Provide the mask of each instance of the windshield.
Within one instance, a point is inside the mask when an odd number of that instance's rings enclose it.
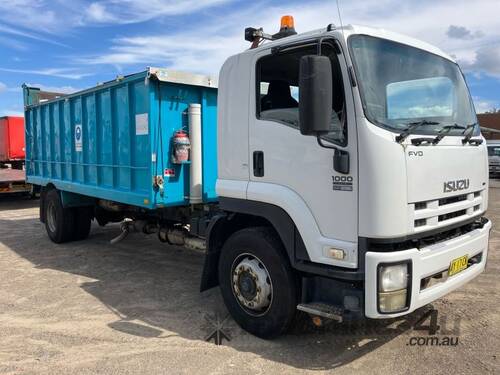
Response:
[[[444,126],[457,124],[464,127],[478,122],[467,87],[458,65],[444,58],[419,49],[384,39],[361,35],[354,35],[348,39],[355,67],[366,117],[373,123],[393,131],[401,132],[407,128],[410,123],[425,121],[434,122],[415,131],[420,134],[436,135]],[[452,129],[448,135],[461,135],[464,129]],[[479,135],[479,126],[475,126],[474,135]]]

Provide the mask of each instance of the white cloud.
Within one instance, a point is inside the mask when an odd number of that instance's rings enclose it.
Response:
[[[2,82],[0,82],[0,94],[10,92],[21,92],[22,90],[20,86],[18,87],[11,87]]]
[[[91,21],[101,23],[108,22],[112,22],[116,20],[116,18],[111,15],[106,9],[105,6],[101,3],[93,2],[86,10],[86,16],[89,21]]]
[[[14,28],[25,27],[23,28],[47,32],[51,32],[58,29],[57,24],[65,20],[57,16],[56,10],[59,6],[53,6],[59,4],[59,2],[52,2],[53,8],[48,4],[52,3],[48,0],[5,0],[0,2],[0,20],[6,23],[13,25]],[[64,8],[61,4],[61,9]]]
[[[36,83],[26,83],[27,86],[41,89],[43,91],[58,93],[65,94],[71,94],[81,90],[72,86],[50,86],[42,84]]]
[[[489,100],[485,99],[475,96],[473,98],[475,109],[477,113],[484,113],[489,111],[495,108],[500,108],[500,101]]]
[[[265,31],[272,33],[277,31],[280,16],[286,14],[294,15],[298,33],[324,27],[330,23],[339,23],[335,2],[310,2],[276,6],[260,4],[250,5],[244,9],[208,18],[195,28],[188,28],[173,33],[147,34],[116,38],[108,50],[96,55],[78,58],[78,62],[86,64],[108,64],[120,67],[129,64],[158,64],[169,67],[211,73],[217,73],[224,59],[249,47],[248,43],[243,40],[243,29],[247,26],[263,26]],[[442,0],[438,2],[425,1],[417,3],[392,0],[367,0],[362,2],[350,1],[340,1],[343,24],[365,24],[403,33],[429,42],[456,56],[459,61],[471,69],[479,69],[491,75],[500,64],[500,60],[494,55],[486,62],[479,48],[483,45],[500,41],[500,31],[498,27],[497,0],[476,0],[475,2],[451,0]],[[457,25],[458,31],[474,37],[458,39],[448,36],[450,24]],[[445,14],[451,23],[437,21],[437,15]]]
[[[91,3],[85,10],[86,15],[82,21],[85,23],[109,23],[124,24],[142,22],[160,17],[194,13],[198,11],[230,2],[231,0],[153,0],[146,1],[140,0],[125,0],[121,1],[111,0],[101,0]]]
[[[500,40],[497,45],[489,45],[481,47],[476,51],[473,60],[466,61],[462,61],[461,64],[467,71],[475,72],[477,74],[485,73],[496,77],[500,78]]]
[[[449,38],[464,39],[474,39],[483,37],[485,35],[480,31],[478,31],[472,32],[464,26],[450,25],[446,33]]]
[[[100,24],[126,24],[142,22],[167,16],[172,16],[184,14],[190,14],[226,3],[233,0],[99,0],[91,2],[87,0],[73,0],[69,1],[57,0],[1,0],[0,5],[0,21],[10,25],[15,29],[22,28],[33,31],[54,34],[87,25]]]
[[[48,76],[76,80],[93,75],[93,73],[84,73],[80,72],[76,69],[70,68],[66,68],[62,69],[56,68],[32,69],[33,70],[27,69],[20,69],[0,68],[0,71],[15,73]]]
[[[9,48],[12,49],[19,51],[26,51],[28,48],[26,44],[24,43],[11,38],[12,37],[5,37],[0,35],[0,44]]]
[[[4,33],[17,36],[38,41],[49,43],[55,45],[66,47],[68,47],[62,43],[53,40],[48,38],[43,37],[39,35],[24,31],[20,30],[19,26],[15,28],[0,24],[0,33]],[[13,42],[11,43],[19,43],[17,42],[11,41]]]

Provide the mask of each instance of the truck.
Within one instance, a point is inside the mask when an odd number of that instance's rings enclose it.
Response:
[[[21,193],[32,192],[32,187],[26,181],[24,167],[25,151],[24,128],[24,121],[23,117],[15,116],[0,117],[0,194],[13,193]]]
[[[500,140],[488,140],[487,143],[488,154],[489,164],[489,174],[491,178],[498,178],[500,175]]]
[[[27,150],[27,181],[41,186],[40,217],[51,240],[56,243],[86,239],[93,219],[100,225],[121,222],[122,233],[113,242],[122,240],[133,230],[156,235],[162,242],[204,251],[204,265],[200,277],[200,291],[219,286],[226,308],[240,327],[261,338],[272,338],[285,333],[299,315],[340,321],[395,318],[409,314],[471,281],[483,272],[487,259],[491,222],[484,216],[488,205],[488,157],[465,78],[456,62],[438,48],[412,38],[384,30],[352,25],[337,27],[332,24],[315,31],[297,34],[291,17],[283,17],[280,32],[270,36],[260,28],[246,28],[245,39],[252,43],[251,48],[227,59],[216,77],[151,67],[80,92],[38,103],[39,89],[24,86]]]

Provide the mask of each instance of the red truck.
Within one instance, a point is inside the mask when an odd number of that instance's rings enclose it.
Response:
[[[26,184],[24,167],[25,159],[25,140],[24,117],[0,117],[0,194],[4,193],[23,192],[32,192],[32,185]]]

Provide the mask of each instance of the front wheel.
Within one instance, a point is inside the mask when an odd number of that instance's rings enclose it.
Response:
[[[243,229],[233,234],[223,246],[219,264],[219,281],[223,298],[229,311],[237,323],[245,330],[261,338],[273,338],[287,331],[296,313],[297,299],[297,281],[287,258],[282,244],[271,229],[263,227]]]

